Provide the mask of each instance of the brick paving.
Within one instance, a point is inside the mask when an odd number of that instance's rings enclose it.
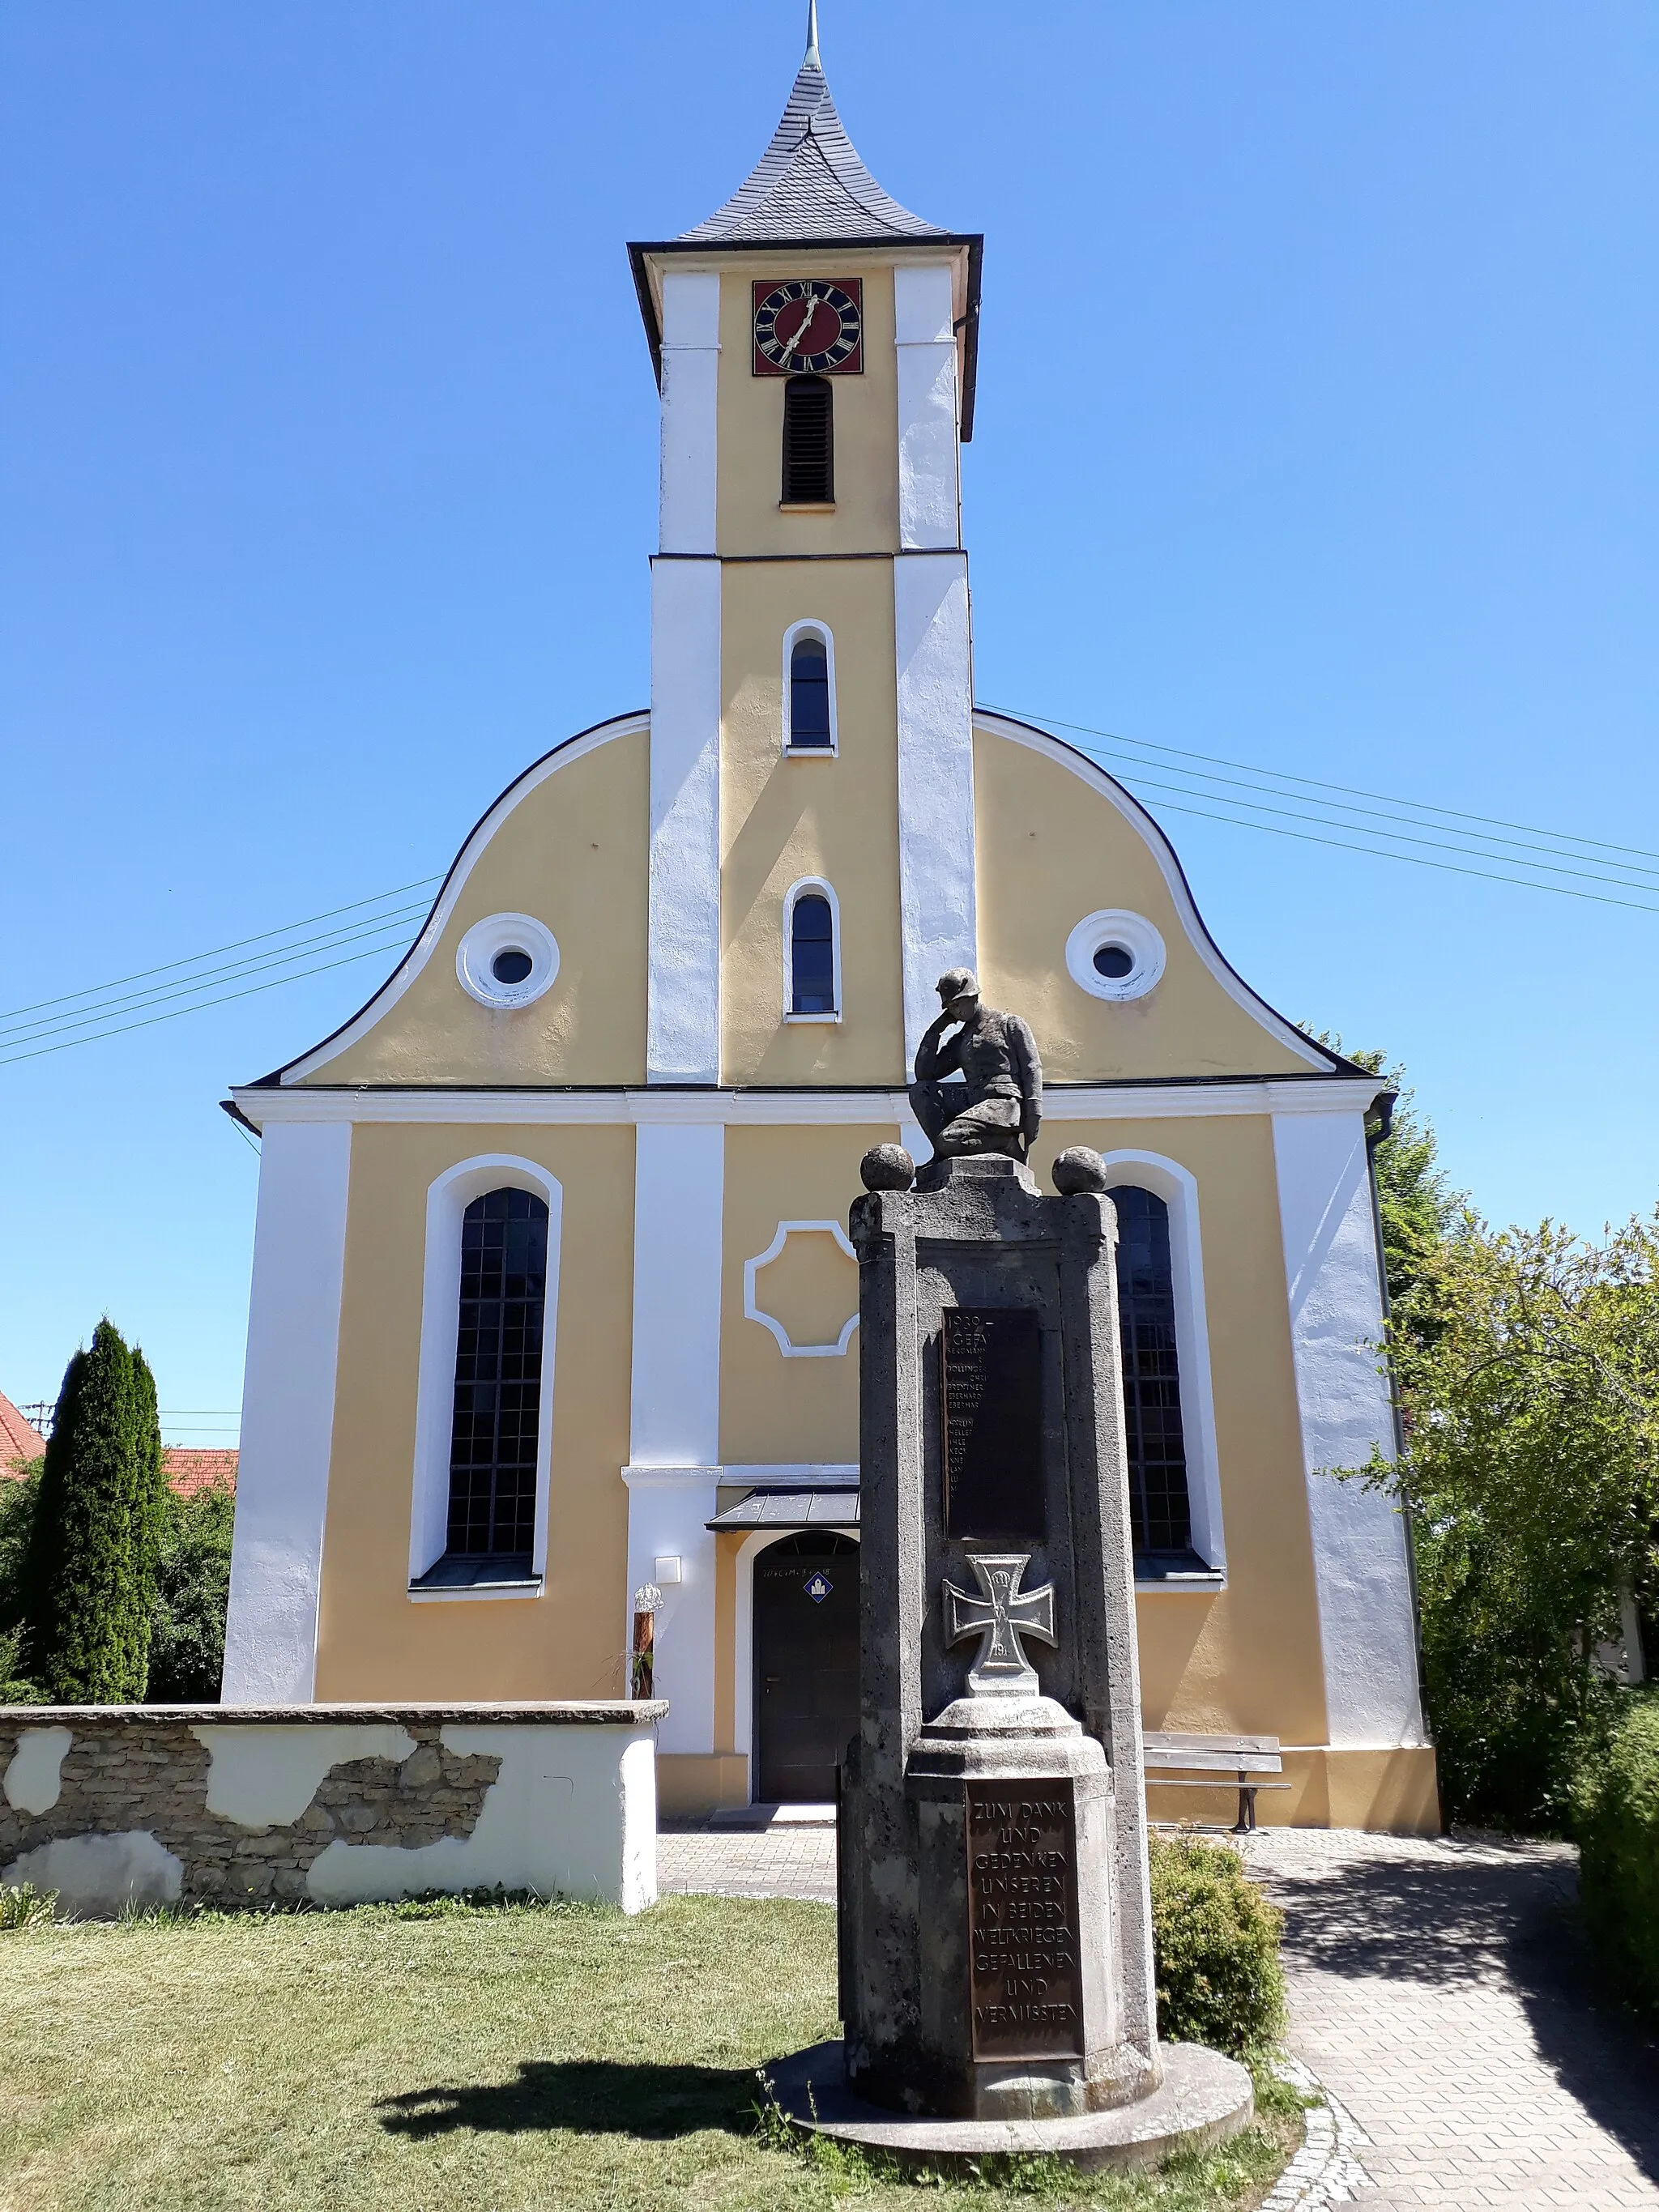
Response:
[[[1287,1912],[1285,1960],[1292,2005],[1290,2044],[1364,2130],[1363,2161],[1372,2182],[1352,2200],[1364,2212],[1659,2212],[1659,2044],[1607,2002],[1593,1983],[1571,1914],[1575,1860],[1566,1846],[1403,1838],[1310,1830],[1264,1830],[1243,1844],[1249,1869]],[[716,1830],[704,1826],[664,1832],[658,1846],[663,1889],[834,1900],[836,1841],[830,1829]]]
[[[1285,1960],[1291,1998],[1291,2045],[1356,2118],[1370,2139],[1363,2158],[1374,2185],[1354,2200],[1368,2212],[1436,2207],[1436,2212],[1544,2212],[1659,2208],[1659,2046],[1595,1988],[1570,1911],[1576,1878],[1573,1852],[1564,1845],[1401,1838],[1308,1830],[1261,1831],[1244,1845],[1247,1864],[1287,1913]]]

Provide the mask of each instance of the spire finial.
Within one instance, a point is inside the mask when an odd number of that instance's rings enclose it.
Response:
[[[821,68],[822,64],[818,51],[818,40],[817,0],[808,0],[808,18],[807,43],[803,65],[808,63]]]

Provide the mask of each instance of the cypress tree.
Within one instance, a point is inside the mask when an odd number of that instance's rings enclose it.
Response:
[[[137,1683],[134,1698],[142,1701],[147,1691],[152,1626],[158,1599],[160,1560],[164,1542],[168,1498],[159,1419],[157,1387],[143,1351],[135,1346],[131,1351],[133,1482],[131,1506],[133,1566],[129,1610],[131,1676]]]
[[[52,1701],[67,1704],[136,1703],[143,1698],[148,1648],[149,1594],[159,1532],[160,1436],[152,1450],[148,1439],[156,1432],[154,1384],[141,1355],[138,1362],[107,1319],[99,1322],[89,1347],[74,1355],[65,1373],[44,1462],[26,1576],[28,1669]]]

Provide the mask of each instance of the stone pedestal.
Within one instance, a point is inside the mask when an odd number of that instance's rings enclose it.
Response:
[[[968,2123],[1073,2119],[1146,2097],[1158,2081],[1131,1559],[1124,1462],[1111,1202],[1097,1191],[1050,1199],[1012,1158],[980,1157],[930,1164],[917,1191],[876,1190],[854,1205],[850,1229],[860,1263],[862,1622],[860,1728],[842,1784],[840,1882],[842,1999],[847,2089],[874,2107]]]

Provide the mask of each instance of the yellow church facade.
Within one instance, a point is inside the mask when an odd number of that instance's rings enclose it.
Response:
[[[263,1142],[225,1689],[228,1703],[577,1698],[625,1695],[638,1592],[654,1610],[661,1802],[675,1812],[829,1794],[836,1737],[857,1701],[846,1627],[858,1559],[858,1283],[845,1225],[864,1152],[892,1140],[926,1158],[905,1089],[944,969],[974,968],[986,1000],[1030,1023],[1045,1070],[1038,1178],[1067,1145],[1097,1148],[1121,1197],[1125,1351],[1145,1725],[1278,1735],[1290,1789],[1262,1801],[1264,1819],[1415,1829],[1437,1824],[1435,1773],[1419,1704],[1408,1542],[1387,1500],[1325,1472],[1390,1446],[1391,1410],[1376,1355],[1382,1304],[1368,1153],[1379,1081],[1297,1030],[1249,990],[1212,944],[1163,831],[1109,775],[1050,735],[975,708],[958,450],[971,432],[981,240],[926,225],[883,193],[845,138],[812,42],[769,152],[731,203],[686,236],[630,249],[662,399],[660,545],[653,564],[651,704],[560,744],[507,789],[468,837],[414,946],[361,1012],[312,1051],[233,1097]],[[1154,1815],[1192,1817],[1208,1802],[1154,1789]]]

